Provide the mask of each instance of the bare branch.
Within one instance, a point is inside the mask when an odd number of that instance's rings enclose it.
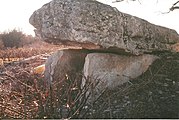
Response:
[[[125,1],[125,0],[116,0],[111,3],[113,3]],[[141,4],[140,0],[137,0],[140,4]],[[137,1],[135,0],[131,0],[129,1]],[[127,2],[130,0],[127,0],[126,0]]]
[[[174,3],[173,6],[174,6],[179,3],[179,1],[178,1]]]
[[[174,6],[176,7],[171,7],[170,10],[171,11],[178,9],[179,9],[179,6]]]
[[[112,1],[112,3],[121,2],[125,0],[114,0],[116,1]]]
[[[176,6],[179,2],[178,0],[177,2],[175,2],[169,10],[170,11],[168,12],[173,11],[177,9],[179,9],[179,6]]]
[[[171,12],[172,11],[177,10],[175,9],[179,9],[179,6],[175,6],[179,3],[179,0],[178,1],[174,3],[171,7],[171,9],[170,7],[168,12],[161,13],[164,14],[166,14]],[[121,2],[126,0],[115,0],[116,1],[114,1],[111,3]],[[140,0],[129,0],[132,1],[137,1],[141,4]],[[158,0],[157,0],[157,4],[158,2]],[[127,1],[128,3],[128,0],[125,1]]]

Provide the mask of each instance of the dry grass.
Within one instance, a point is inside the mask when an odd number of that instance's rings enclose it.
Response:
[[[90,94],[86,94],[89,89],[91,84],[93,84],[89,82],[84,88],[79,87],[77,76],[77,78],[66,77],[62,82],[52,82],[51,86],[47,86],[44,82],[44,78],[43,74],[35,74],[32,72],[33,68],[38,66],[44,63],[46,61],[43,59],[36,58],[29,60],[31,61],[15,64],[7,64],[4,68],[0,68],[0,119],[19,118],[28,118],[26,119],[35,118],[179,118],[179,109],[178,105],[179,101],[179,54],[169,54],[160,57],[163,58],[155,62],[153,66],[151,66],[149,70],[140,77],[125,84],[112,91],[106,90],[94,103],[90,104],[86,103]],[[20,57],[27,58],[38,54],[42,54],[51,52],[60,48],[51,47],[46,45],[39,47],[37,47],[41,45],[35,44],[37,45],[28,46],[21,49],[12,49],[10,53],[14,53],[10,56],[4,57],[2,58]],[[4,53],[3,56],[8,52],[8,50],[5,52],[1,52],[1,54]],[[80,76],[83,74],[76,73]],[[31,46],[36,46],[35,48]]]
[[[168,118],[166,119],[173,118],[179,118],[179,53],[175,54],[169,53],[169,54],[160,56],[162,57],[161,59],[156,61],[148,70],[148,71],[138,78],[134,80],[132,80],[120,86],[115,90],[111,91],[106,91],[103,95],[98,101],[94,103],[94,106],[91,112],[93,115],[88,114],[87,118],[143,118]],[[95,111],[94,113],[92,112]]]
[[[22,48],[11,48],[3,50],[0,50],[0,58],[4,60],[16,58],[27,58],[32,56],[41,54],[48,53],[52,52],[60,48],[60,47],[53,45],[48,44],[41,41],[36,42],[38,43],[34,43],[30,45],[26,46]]]
[[[36,74],[33,72],[34,68],[40,65],[44,64],[45,60],[38,57],[33,56],[46,55],[43,53],[50,53],[62,47],[58,47],[44,43],[37,43],[32,45],[21,48],[15,49],[8,49],[0,52],[3,59],[11,60],[13,58],[21,58],[25,59],[30,57],[30,60],[23,62],[16,62],[16,64],[11,61],[2,68],[0,68],[0,119],[19,118],[68,118],[72,117],[74,118],[80,115],[80,111],[82,110],[84,105],[86,101],[86,94],[87,90],[85,86],[82,90],[77,83],[79,79],[73,78],[67,78],[59,83],[53,83],[50,88],[45,85],[44,80],[44,74]],[[77,75],[81,77],[81,74]],[[61,95],[58,93],[63,93]]]
[[[43,96],[43,94],[38,92],[42,89],[40,87],[38,91],[37,89],[37,84],[39,84],[43,79],[43,75],[39,75],[35,74],[32,72],[33,68],[44,63],[45,61],[44,59],[34,58],[27,62],[23,63],[19,62],[18,64],[5,64],[5,66],[0,68],[0,108],[1,106],[0,113],[0,118],[32,118],[37,114],[38,106],[38,102],[40,102],[36,99],[40,96],[36,96],[38,95]],[[40,41],[39,42],[31,44],[30,46],[26,46],[22,48],[15,49],[15,48],[0,50],[0,58],[6,61],[3,62],[11,63],[13,59],[14,60],[16,61],[37,55],[46,53],[48,54],[55,51],[56,50],[60,48]]]
[[[37,66],[37,59],[32,61],[28,64],[18,64],[7,66],[1,74],[0,81],[0,108],[1,106],[0,117],[1,119],[18,118],[29,118],[27,119],[34,118],[78,118],[83,117],[86,113],[87,109],[84,107],[88,98],[90,94],[86,95],[87,92],[90,85],[90,83],[85,85],[83,88],[80,88],[79,82],[77,78],[82,75],[80,74],[75,78],[70,78],[70,76],[61,81],[53,82],[49,88],[44,82],[44,76],[41,74],[35,74],[32,72],[32,66]],[[40,61],[39,65],[42,63]]]

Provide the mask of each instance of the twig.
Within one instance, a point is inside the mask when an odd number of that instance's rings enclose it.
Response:
[[[2,105],[2,103],[0,103],[0,107],[5,107],[5,109],[10,110],[10,111],[20,115],[24,116],[26,115],[22,113],[17,111],[17,110],[12,109],[6,106]]]
[[[12,82],[16,81],[25,86],[33,90],[36,90],[34,88],[22,82],[13,76],[9,74],[6,72],[6,76],[8,76]]]

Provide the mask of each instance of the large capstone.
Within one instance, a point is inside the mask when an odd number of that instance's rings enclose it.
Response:
[[[116,8],[106,5],[94,0],[53,0],[46,4],[39,9],[34,12],[30,18],[30,23],[36,28],[35,32],[47,41],[47,42],[59,44],[65,44],[81,46],[88,49],[98,49],[102,50],[105,49],[121,53],[122,52],[128,52],[137,55],[146,52],[146,53],[156,51],[170,51],[173,44],[179,42],[179,37],[176,31],[166,28],[155,25],[137,17],[120,12]]]

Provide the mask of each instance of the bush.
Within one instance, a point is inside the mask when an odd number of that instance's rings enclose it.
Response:
[[[22,42],[21,40],[22,44],[21,42],[22,46],[23,46],[27,45],[32,44],[35,42],[39,41],[39,39],[35,37],[34,37],[31,35],[24,35],[22,38]]]
[[[3,43],[5,47],[12,47],[10,48],[15,47],[17,48],[22,46],[22,39],[24,35],[22,32],[15,29],[9,32],[3,32],[5,33],[1,34],[1,38]]]

